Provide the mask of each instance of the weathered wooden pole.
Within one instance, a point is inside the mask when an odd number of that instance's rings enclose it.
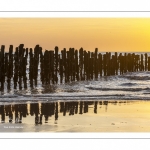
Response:
[[[83,48],[80,48],[79,53],[79,63],[80,77],[81,81],[83,78],[83,72],[82,74],[83,68]]]
[[[98,64],[100,76],[102,76],[102,68],[103,64],[102,61],[103,63],[102,58],[102,54],[100,54],[102,53],[98,54]]]
[[[150,55],[148,58],[148,71],[150,71]]]
[[[0,69],[1,67],[0,74],[0,78],[1,86],[1,90],[5,89],[4,88],[5,76],[5,64],[4,60],[5,56],[5,47],[3,44],[1,47],[1,65]]]
[[[118,54],[119,53],[115,52],[115,74],[118,75],[118,66],[119,68],[118,59]]]
[[[55,50],[55,75],[54,80],[57,84],[58,82],[58,78],[57,74],[58,70],[58,62],[59,64],[58,59],[58,47],[56,45]]]
[[[145,54],[145,71],[147,71],[147,60],[148,56],[146,52]]]
[[[95,48],[94,59],[94,67],[95,79],[98,79],[98,61],[97,57],[98,53],[98,48]]]
[[[76,76],[76,80],[79,81],[79,70],[78,57],[78,52],[79,51],[75,50],[75,68]]]
[[[104,54],[103,57],[103,66],[104,76],[106,76],[106,54]]]
[[[33,59],[33,53],[32,48],[30,48],[29,57],[30,55],[29,68],[29,75],[30,85],[32,89],[33,87],[33,66],[34,68],[33,64],[34,66],[33,61],[34,57]]]

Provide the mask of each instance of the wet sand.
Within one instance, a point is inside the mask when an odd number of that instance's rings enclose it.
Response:
[[[83,105],[82,112],[81,109],[81,105],[79,101],[78,102],[78,112],[74,113],[70,113],[72,108],[72,102],[67,106],[71,107],[66,112],[65,116],[63,116],[63,111],[61,111],[60,102],[58,102],[58,114],[56,115],[55,112],[56,114],[56,109],[54,109],[54,115],[50,116],[46,122],[45,120],[45,116],[43,113],[43,117],[41,122],[39,122],[35,123],[35,114],[30,114],[31,109],[30,108],[30,104],[27,104],[27,116],[22,118],[22,123],[15,123],[15,117],[13,117],[12,123],[9,123],[9,118],[6,114],[5,119],[5,123],[0,123],[0,132],[149,132],[150,130],[150,101],[123,101],[119,100],[121,101],[96,101],[92,102],[84,101],[82,107]],[[88,112],[86,111],[84,106],[88,103]],[[40,108],[41,104],[38,104],[40,110],[38,114],[38,118],[40,116],[41,112]],[[56,120],[56,116],[59,117]],[[15,116],[15,111],[13,113]],[[47,111],[49,110],[44,109]]]

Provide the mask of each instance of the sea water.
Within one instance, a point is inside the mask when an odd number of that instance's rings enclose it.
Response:
[[[120,75],[100,77],[96,80],[80,81],[76,81],[68,83],[64,83],[60,84],[60,83],[52,85],[42,85],[40,78],[40,68],[39,66],[38,75],[39,73],[37,85],[32,88],[30,87],[29,82],[28,80],[27,82],[28,88],[26,89],[22,88],[21,91],[19,88],[15,89],[13,87],[13,82],[12,82],[10,91],[7,88],[7,84],[5,81],[5,86],[4,91],[0,91],[0,102],[25,101],[25,100],[30,101],[34,101],[45,100],[49,101],[62,100],[112,100],[149,100],[150,98],[150,71],[129,72],[122,75]],[[29,70],[29,65],[27,65],[27,69],[26,71],[28,76]],[[142,53],[135,53],[140,55]]]

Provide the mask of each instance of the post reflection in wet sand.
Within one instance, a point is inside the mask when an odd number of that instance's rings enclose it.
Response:
[[[89,132],[93,132],[93,130],[97,132],[112,131],[125,131],[129,132],[136,131],[145,131],[150,130],[149,122],[148,119],[150,119],[150,111],[148,107],[150,103],[149,101],[127,101],[129,100],[123,101],[108,101],[103,101],[62,101],[50,102],[32,103],[24,104],[0,105],[1,126],[0,128],[4,125],[16,125],[16,124],[24,126],[27,128],[32,126],[32,131],[34,127],[38,127],[38,131],[42,131],[40,129],[45,132],[50,131],[49,129],[50,126],[57,127],[52,130],[53,132],[58,131],[67,131],[67,132],[71,131],[82,132],[80,131]],[[0,132],[6,132],[1,129]],[[25,132],[31,129],[26,129]]]

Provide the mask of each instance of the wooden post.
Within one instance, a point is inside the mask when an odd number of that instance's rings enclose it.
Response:
[[[145,71],[147,71],[147,57],[148,57],[147,53],[145,53]]]
[[[84,64],[83,62],[84,66],[84,74],[83,75],[85,80],[87,76],[87,54],[85,50],[84,51]]]
[[[75,68],[76,72],[75,70],[76,74],[76,78],[78,82],[79,80],[79,71],[78,58],[78,52],[79,51],[75,50]]]
[[[148,57],[148,71],[150,71],[150,57]]]
[[[94,67],[95,79],[98,79],[98,61],[97,57],[98,53],[98,48],[95,48],[94,61]]]
[[[102,76],[102,65],[103,67],[102,58],[102,54],[100,54],[102,53],[98,54],[98,64],[99,68],[100,76]]]
[[[29,52],[30,57],[29,66],[29,75],[30,85],[32,89],[33,87],[33,55],[32,48],[30,48],[30,54]]]
[[[58,83],[58,79],[57,75],[58,69],[58,47],[56,45],[55,50],[55,78],[54,76],[55,80],[53,80],[57,83]]]
[[[79,53],[79,63],[80,77],[81,81],[83,78],[82,72],[83,68],[83,48],[80,48]]]
[[[103,57],[103,64],[104,76],[106,76],[106,54],[104,54]]]
[[[4,56],[5,50],[4,52],[5,47],[3,44],[1,47],[1,70],[0,71],[1,71],[0,75],[1,85],[1,90],[5,89],[4,88],[5,76],[5,64],[4,60],[5,54]]]
[[[115,74],[118,75],[118,66],[119,68],[118,59],[118,55],[116,51],[115,53]]]
[[[124,73],[128,72],[127,71],[127,54],[125,52],[124,57]]]

